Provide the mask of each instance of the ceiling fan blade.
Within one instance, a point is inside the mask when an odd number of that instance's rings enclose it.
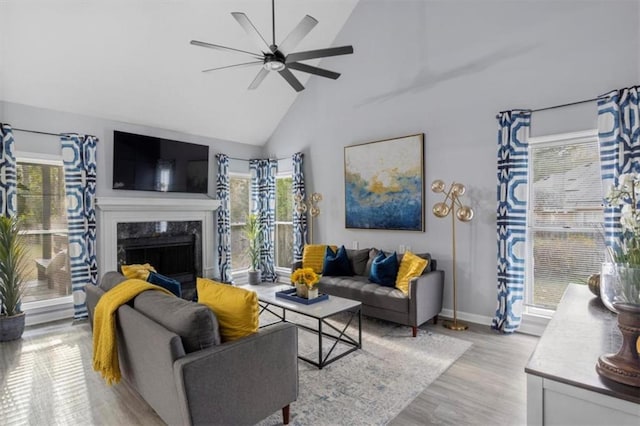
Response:
[[[333,79],[337,79],[341,74],[339,73],[301,63],[294,62],[292,63],[287,63],[286,65],[288,68],[324,77]]]
[[[294,75],[286,68],[280,71],[279,72],[279,73],[294,89],[297,92],[304,90],[304,87]]]
[[[286,58],[286,62],[295,62],[303,60],[326,57],[349,54],[353,53],[353,46],[342,46],[340,47],[329,48],[293,53],[289,54]]]
[[[242,27],[245,31],[253,40],[256,45],[262,52],[267,53],[267,52],[272,53],[271,47],[265,40],[245,14],[240,12],[231,12],[232,15]]]
[[[251,55],[257,59],[262,59],[263,55],[259,54],[229,47],[214,44],[195,40],[190,40],[190,44],[194,45],[213,49],[218,50],[230,52],[239,53]]]
[[[248,88],[250,90],[256,89],[261,83],[269,73],[268,69],[262,68],[258,73]]]
[[[254,61],[250,62],[219,67],[202,70],[202,72],[208,72],[213,71],[230,68],[237,68],[250,66],[255,65],[262,65],[264,61]]]
[[[309,15],[306,15],[298,24],[289,34],[285,39],[278,47],[278,48],[285,56],[290,50],[294,49],[301,40],[318,24],[317,20]]]

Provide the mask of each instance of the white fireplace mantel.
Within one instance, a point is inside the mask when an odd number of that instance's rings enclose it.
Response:
[[[193,199],[171,198],[152,198],[130,197],[98,197],[96,201],[97,208],[103,211],[126,211],[144,209],[153,210],[172,211],[176,210],[185,211],[213,211],[220,207],[220,201],[213,199]]]
[[[220,205],[220,201],[212,199],[160,198],[126,197],[96,197],[98,231],[98,257],[99,273],[117,269],[117,223],[173,221],[202,221],[202,260],[203,276],[208,277],[217,277],[217,270],[214,259],[215,247],[215,225],[214,214]]]

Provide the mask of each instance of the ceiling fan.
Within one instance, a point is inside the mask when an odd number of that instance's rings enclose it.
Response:
[[[328,78],[337,79],[341,74],[332,71],[302,63],[299,61],[354,53],[352,46],[345,46],[298,52],[292,52],[296,45],[316,26],[319,21],[307,14],[278,46],[275,40],[275,11],[274,0],[272,0],[272,43],[270,46],[245,14],[240,12],[232,12],[231,14],[253,40],[260,53],[256,53],[191,39],[190,44],[203,47],[250,56],[254,61],[203,70],[203,72],[207,72],[231,68],[248,67],[258,65],[262,67],[248,88],[256,89],[271,71],[278,72],[298,93],[305,88],[290,70],[295,70]]]

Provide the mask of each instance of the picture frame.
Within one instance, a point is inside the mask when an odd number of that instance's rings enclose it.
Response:
[[[424,203],[424,133],[364,143],[344,147],[345,196],[345,228],[415,231],[425,232]]]

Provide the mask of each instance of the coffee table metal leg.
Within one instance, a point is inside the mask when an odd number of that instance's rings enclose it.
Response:
[[[324,365],[322,357],[322,339],[323,335],[322,326],[323,321],[322,319],[318,319],[318,340],[319,350],[318,365],[317,365],[319,369],[322,369]]]

